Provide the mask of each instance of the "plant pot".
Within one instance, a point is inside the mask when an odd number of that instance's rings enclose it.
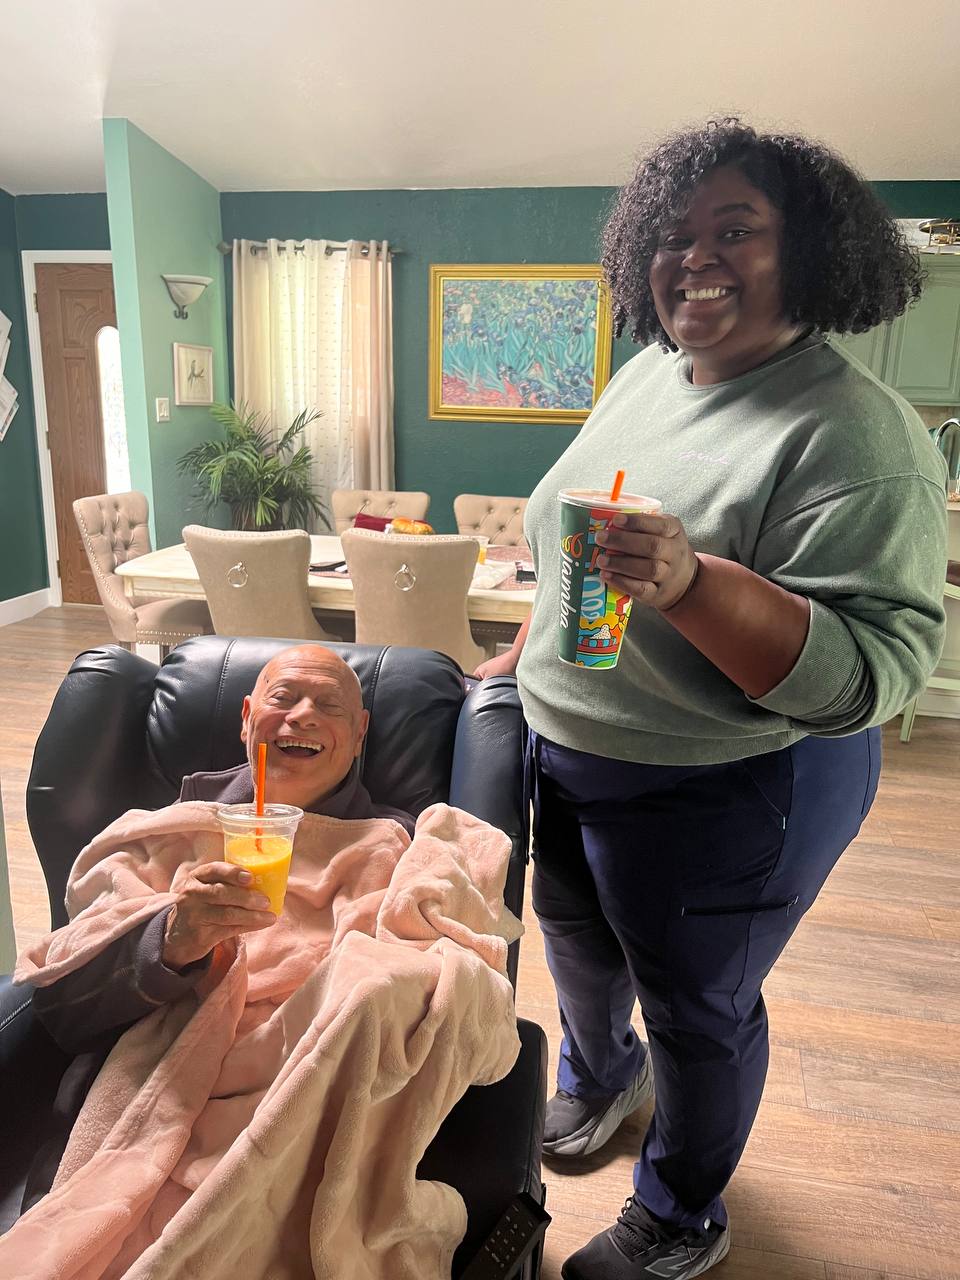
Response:
[[[231,516],[232,526],[235,531],[254,532],[270,532],[282,530],[283,526],[278,519],[266,525],[257,525],[249,519],[243,520],[236,506],[231,506]]]

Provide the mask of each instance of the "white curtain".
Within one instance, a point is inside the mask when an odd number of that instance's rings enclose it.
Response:
[[[319,239],[302,242],[270,240],[264,248],[243,240],[233,242],[235,401],[268,414],[275,429],[282,430],[305,408],[321,410],[322,415],[303,435],[314,455],[314,480],[327,507],[332,488],[393,487],[393,394],[390,265],[386,244],[368,244],[352,241],[345,246]]]
[[[391,261],[387,242],[362,242],[351,240],[346,247],[342,319],[341,412],[349,421],[353,447],[354,488],[395,489],[395,460],[393,424],[392,281]]]

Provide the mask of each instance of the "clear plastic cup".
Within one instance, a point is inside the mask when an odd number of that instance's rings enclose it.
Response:
[[[478,544],[477,564],[482,564],[486,562],[486,558],[487,548],[490,542],[489,536],[476,534],[455,534],[446,536],[464,541],[471,541]]]
[[[660,500],[640,495],[624,493],[615,501],[611,501],[608,490],[560,490],[561,516],[560,544],[561,570],[559,611],[558,656],[565,663],[595,670],[614,669],[618,662],[621,642],[629,619],[632,599],[602,581],[596,561],[603,548],[596,544],[596,535],[607,528],[612,518],[619,513],[658,513],[663,509]]]
[[[303,810],[294,806],[279,804],[266,804],[262,815],[258,815],[254,804],[219,805],[218,816],[224,839],[224,858],[229,864],[241,866],[253,875],[252,888],[264,894],[270,899],[270,910],[279,916],[282,910],[296,831],[303,816]]]

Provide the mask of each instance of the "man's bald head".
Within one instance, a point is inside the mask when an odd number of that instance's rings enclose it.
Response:
[[[252,768],[260,741],[267,742],[267,798],[271,801],[309,807],[335,790],[350,770],[361,749],[369,714],[363,709],[360,683],[352,669],[337,655],[319,645],[305,644],[282,650],[264,666],[249,697],[244,700],[242,736]]]
[[[274,680],[297,674],[326,674],[341,682],[347,697],[354,695],[357,713],[362,710],[362,689],[360,681],[353,670],[338,654],[317,644],[302,644],[282,650],[267,662],[258,675],[251,698]]]

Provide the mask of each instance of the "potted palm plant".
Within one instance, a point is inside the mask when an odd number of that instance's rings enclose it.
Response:
[[[307,527],[314,516],[330,529],[328,513],[311,480],[312,452],[299,438],[307,426],[321,416],[318,410],[304,410],[284,432],[275,435],[268,425],[267,416],[250,410],[244,405],[213,404],[210,415],[224,428],[224,438],[207,440],[195,446],[178,459],[178,472],[194,476],[196,496],[207,514],[222,501],[230,507],[235,530],[264,531]]]

